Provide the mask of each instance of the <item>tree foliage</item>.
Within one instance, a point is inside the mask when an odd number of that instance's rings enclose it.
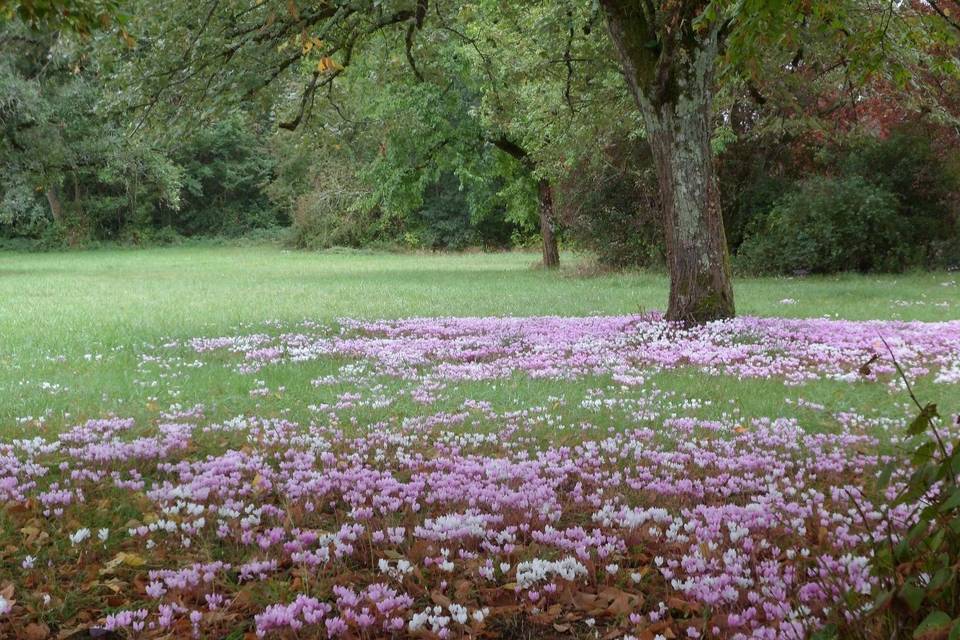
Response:
[[[230,233],[292,221],[299,245],[382,243],[440,248],[473,243],[489,246],[535,243],[546,193],[552,206],[553,229],[566,245],[588,249],[607,265],[658,265],[670,255],[666,222],[662,171],[673,165],[668,137],[651,146],[657,126],[623,77],[624,60],[607,32],[613,10],[635,18],[647,104],[668,104],[685,81],[681,65],[704,38],[716,38],[709,103],[699,121],[698,171],[717,166],[710,206],[720,212],[734,264],[755,265],[741,246],[787,208],[786,199],[817,182],[839,186],[860,179],[896,199],[897,228],[907,228],[905,260],[877,261],[881,265],[950,264],[955,203],[950,164],[936,176],[914,146],[897,162],[872,149],[906,127],[919,127],[941,152],[955,142],[957,29],[950,23],[954,3],[822,2],[584,2],[548,0],[519,4],[497,0],[398,0],[337,2],[206,0],[198,4],[177,0],[162,4],[130,2],[23,2],[7,5],[2,70],[4,140],[2,234],[36,236],[59,225],[48,195],[57,196],[76,237],[143,239],[165,227],[183,234]],[[829,188],[831,209],[845,211],[841,188]],[[931,228],[947,228],[933,241]],[[113,36],[119,27],[131,38]]]

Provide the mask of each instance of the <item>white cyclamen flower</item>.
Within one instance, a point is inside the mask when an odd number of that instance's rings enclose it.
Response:
[[[90,529],[86,528],[81,528],[74,533],[69,536],[70,541],[73,545],[77,545],[85,540],[90,537],[91,533]]]

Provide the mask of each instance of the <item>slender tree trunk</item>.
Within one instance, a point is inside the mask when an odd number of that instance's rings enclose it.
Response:
[[[538,201],[539,221],[543,247],[543,266],[550,269],[559,267],[559,255],[555,231],[556,219],[554,213],[553,194],[550,182],[542,177],[538,182]],[[504,136],[488,139],[494,146],[517,160],[532,174],[536,168],[534,161],[526,151],[516,143]]]
[[[718,186],[710,142],[713,130],[712,117],[715,66],[719,53],[719,26],[703,33],[673,35],[653,57],[645,33],[648,28],[643,11],[627,0],[603,0],[607,12],[608,26],[629,86],[643,117],[657,172],[670,277],[670,291],[667,319],[690,323],[698,323],[733,316],[735,312],[728,253],[722,218]]]
[[[559,255],[557,241],[555,233],[555,225],[554,208],[552,188],[548,180],[541,178],[538,182],[538,198],[539,220],[543,249],[543,267],[548,268],[557,268],[559,264]]]
[[[55,222],[62,222],[64,215],[63,205],[60,199],[57,186],[56,185],[52,185],[46,188],[45,193],[51,212]]]

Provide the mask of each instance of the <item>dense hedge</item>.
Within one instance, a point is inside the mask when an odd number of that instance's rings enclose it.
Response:
[[[767,211],[759,211],[748,222],[745,240],[737,249],[738,265],[746,271],[757,273],[829,273],[846,270],[866,271],[897,271],[912,267],[929,268],[955,268],[960,266],[960,232],[956,197],[960,186],[955,158],[935,148],[922,132],[901,131],[885,139],[859,139],[844,149],[825,168],[831,173],[803,178],[793,183]]]
[[[739,264],[748,271],[764,273],[829,273],[847,270],[868,271],[901,269],[909,264],[911,248],[907,241],[908,223],[899,213],[896,197],[881,187],[871,184],[858,175],[844,178],[813,177],[800,182],[767,213],[760,216],[754,230],[739,248]]]
[[[536,228],[507,209],[536,195],[522,179],[505,184],[466,182],[451,172],[438,173],[404,209],[388,209],[356,165],[334,161],[317,163],[256,133],[251,123],[234,116],[175,145],[164,155],[153,149],[129,149],[123,154],[108,153],[63,178],[64,217],[54,223],[42,192],[8,175],[0,202],[8,213],[0,218],[0,240],[26,238],[34,248],[54,248],[108,240],[134,244],[168,244],[187,236],[231,236],[290,225],[291,244],[303,248],[394,246],[398,247],[459,250],[471,247],[502,248],[536,242]],[[735,267],[745,273],[794,274],[960,267],[960,154],[932,143],[927,131],[905,128],[885,138],[855,137],[816,147],[802,142],[741,139],[717,156],[726,230]],[[553,183],[563,244],[591,252],[604,268],[659,267],[664,257],[656,179],[648,149],[641,139],[606,149],[596,162],[573,167],[568,176]]]

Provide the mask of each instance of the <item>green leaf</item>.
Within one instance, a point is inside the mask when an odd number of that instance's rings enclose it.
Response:
[[[927,544],[929,549],[934,552],[939,548],[942,543],[945,536],[946,530],[942,528],[938,528]]]
[[[932,403],[928,403],[910,424],[907,430],[907,435],[916,435],[925,432],[929,427],[933,419],[938,416],[936,404]]]
[[[836,625],[832,624],[828,624],[816,632],[811,636],[811,640],[832,640],[836,638],[838,631]]]
[[[936,443],[932,441],[927,441],[915,450],[912,456],[912,461],[914,465],[917,465],[928,461],[932,458],[934,453],[936,450]]]
[[[888,464],[882,469],[877,481],[878,487],[881,490],[886,489],[889,485],[890,480],[894,469],[894,464]]]
[[[940,505],[939,509],[940,513],[944,513],[960,506],[960,488],[955,488],[948,499]]]
[[[949,640],[960,640],[960,616],[954,620],[948,639]]]
[[[920,624],[913,633],[913,638],[919,639],[941,633],[948,629],[952,621],[949,615],[942,611],[937,610],[930,613]]]
[[[936,571],[929,582],[929,590],[937,590],[949,581],[953,576],[953,571],[951,567],[945,566]],[[943,533],[942,529],[939,533]]]
[[[888,605],[894,596],[894,592],[891,590],[883,590],[877,594],[872,604],[872,611],[879,611]]]
[[[919,610],[927,591],[912,582],[906,582],[901,589],[899,595],[900,599],[909,607],[911,611],[915,613]]]

